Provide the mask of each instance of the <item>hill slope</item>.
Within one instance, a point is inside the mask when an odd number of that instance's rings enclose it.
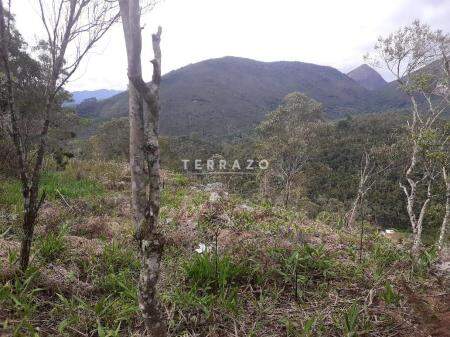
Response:
[[[369,90],[375,90],[385,86],[387,82],[383,79],[379,73],[372,68],[366,64],[364,64],[347,73],[347,75],[359,84],[365,88]]]
[[[243,131],[252,127],[261,121],[267,112],[275,108],[288,93],[300,91],[323,103],[327,115],[332,118],[373,110],[374,94],[334,68],[299,62],[273,62],[269,63],[234,57],[225,57],[192,64],[167,74],[163,78],[161,93],[162,110],[161,119],[161,133],[168,135],[184,135],[194,132],[204,135],[223,135]],[[127,92],[120,94],[100,102],[88,112],[82,112],[102,119],[127,115]]]
[[[121,92],[121,91],[117,90],[101,89],[97,90],[89,91],[78,91],[72,92],[73,103],[78,104],[87,99],[94,98],[98,100],[101,100],[109,98]]]

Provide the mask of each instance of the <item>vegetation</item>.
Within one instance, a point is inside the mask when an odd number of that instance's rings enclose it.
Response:
[[[167,239],[160,285],[162,302],[168,313],[170,335],[178,336],[199,334],[238,335],[314,335],[331,336],[371,334],[388,335],[400,324],[405,327],[400,335],[407,335],[417,331],[432,331],[439,321],[440,311],[431,304],[439,296],[441,278],[431,273],[436,254],[428,251],[423,253],[418,261],[411,259],[408,249],[409,238],[401,245],[383,236],[377,228],[367,222],[361,248],[358,230],[344,227],[332,220],[327,224],[307,219],[302,213],[255,201],[250,208],[241,207],[247,200],[237,195],[224,196],[219,202],[208,202],[211,190],[197,181],[164,171],[165,181],[161,209],[161,228]],[[90,177],[96,176],[106,193],[99,199],[87,194],[65,196],[70,209],[59,196],[47,201],[36,228],[37,240],[32,251],[32,266],[23,277],[13,272],[18,253],[20,232],[7,229],[18,224],[13,221],[1,222],[2,281],[0,293],[2,328],[6,333],[16,336],[49,334],[74,336],[81,333],[91,336],[104,335],[140,335],[143,327],[138,308],[137,285],[140,263],[133,244],[133,230],[127,190],[112,181],[129,181],[129,173],[116,164],[73,162]],[[195,251],[202,242],[206,246],[203,254]],[[49,225],[53,218],[59,218],[56,228]],[[14,213],[2,202],[2,212]],[[102,204],[113,205],[120,213]],[[105,223],[108,233],[99,223]]]
[[[6,163],[0,167],[0,335],[15,336],[348,336],[443,336],[442,331],[448,327],[449,285],[448,223],[450,214],[450,182],[448,176],[448,121],[444,118],[449,106],[449,36],[417,22],[377,41],[375,56],[396,75],[397,85],[387,84],[366,66],[351,74],[355,81],[331,68],[299,63],[266,64],[234,58],[206,61],[167,75],[162,83],[160,45],[162,28],[151,36],[154,55],[152,82],[145,84],[141,70],[142,29],[140,21],[143,3],[136,0],[121,0],[117,3],[92,0],[38,1],[48,36],[31,52],[15,28],[13,16],[0,0],[0,160]],[[128,62],[129,92],[104,101],[88,100],[75,107],[66,104],[70,96],[63,88],[89,50],[121,15]],[[228,109],[231,103],[222,96],[232,86],[234,92],[250,87],[231,111],[237,117],[224,121],[224,115],[210,106]],[[164,114],[163,104],[168,101],[168,88],[177,89],[184,77],[196,79],[173,103],[171,114]],[[387,92],[399,99],[388,108],[403,106],[403,110],[371,113]],[[219,76],[225,71],[229,75],[219,91],[207,75],[210,71]],[[66,48],[87,38],[72,62]],[[85,119],[91,113],[113,115],[116,119]],[[245,69],[250,69],[252,81],[245,81]],[[199,86],[206,96],[191,95]],[[295,88],[302,91],[286,94],[283,90]],[[191,102],[180,108],[186,94]],[[119,116],[129,109],[129,119]],[[210,121],[201,114],[211,112]]]

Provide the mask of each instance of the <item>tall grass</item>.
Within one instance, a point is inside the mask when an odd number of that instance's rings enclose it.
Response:
[[[104,189],[102,185],[96,181],[84,177],[80,178],[66,172],[44,172],[41,177],[40,186],[40,190],[46,192],[47,199],[52,200],[59,198],[61,193],[66,198],[80,198],[103,194],[104,193]],[[16,179],[10,179],[0,183],[0,205],[9,206],[15,206],[19,210],[23,210],[22,197],[22,189],[21,182]]]

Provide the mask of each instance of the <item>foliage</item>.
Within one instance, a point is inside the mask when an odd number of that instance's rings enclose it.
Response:
[[[271,163],[269,172],[264,173],[274,185],[274,194],[278,194],[281,189],[284,194],[284,205],[289,204],[293,180],[304,167],[312,156],[311,149],[309,146],[310,140],[315,137],[315,130],[318,124],[323,121],[322,109],[319,103],[303,94],[299,93],[293,93],[286,96],[282,105],[276,110],[269,114],[263,122],[258,126],[260,157],[266,159]]]
[[[90,152],[94,157],[106,160],[118,159],[119,160],[127,160],[129,157],[129,119],[124,117],[115,119],[102,123],[98,128],[95,135],[90,138],[89,143],[92,144],[93,148]]]

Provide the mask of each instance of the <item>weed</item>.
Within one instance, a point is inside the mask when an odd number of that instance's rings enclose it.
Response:
[[[232,311],[236,311],[238,307],[238,300],[237,295],[239,285],[248,278],[248,270],[241,265],[234,263],[230,257],[226,256],[219,256],[209,253],[196,255],[192,260],[187,261],[183,267],[187,287],[185,291],[178,289],[167,295],[166,299],[182,308],[200,309],[208,316],[210,312],[215,306],[219,306],[225,310]]]
[[[98,320],[98,325],[97,329],[98,337],[117,337],[119,336],[121,323],[120,322],[114,330],[105,327],[104,328]]]
[[[45,236],[40,237],[38,241],[37,247],[39,247],[39,254],[45,262],[54,262],[57,258],[61,257],[63,253],[66,249],[66,244],[64,236],[62,233],[55,233],[51,232]]]
[[[359,314],[359,309],[358,305],[354,304],[344,312],[343,317],[343,332],[345,337],[356,337],[357,335],[358,324]]]
[[[298,300],[301,296],[299,287],[304,288],[314,285],[317,280],[325,280],[334,275],[334,260],[328,255],[323,246],[315,247],[306,244],[306,245],[300,247],[291,252],[284,250],[276,250],[272,251],[276,260],[278,260],[280,264],[280,268],[276,270],[284,279],[284,281],[291,283],[294,291],[295,298]]]
[[[389,305],[392,304],[397,305],[399,300],[399,295],[395,292],[394,288],[391,283],[387,281],[385,284],[385,287],[382,293],[381,292],[381,297],[384,301],[385,303]]]
[[[97,265],[99,268],[107,272],[115,273],[119,273],[125,269],[129,269],[133,272],[137,272],[140,267],[140,263],[133,252],[133,251],[120,246],[117,242],[113,242],[105,247],[102,254],[99,258]]]
[[[0,286],[0,303],[2,308],[11,308],[20,316],[20,321],[15,326],[13,336],[21,336],[21,331],[26,331],[28,336],[36,336],[36,331],[30,322],[30,319],[37,309],[37,299],[36,294],[43,290],[39,288],[33,288],[33,283],[38,275],[38,271],[30,267],[22,277],[17,276],[11,281]]]
[[[190,284],[207,292],[209,292],[214,289],[224,290],[228,287],[236,285],[241,277],[245,277],[243,270],[240,266],[236,264],[227,256],[217,256],[214,254],[207,253],[205,254],[198,254],[190,261],[185,266],[186,278]]]
[[[379,277],[381,277],[386,269],[393,266],[394,263],[398,261],[407,261],[409,258],[408,254],[394,246],[392,243],[387,241],[380,238],[374,242],[371,252],[371,259],[374,263],[376,268],[375,273]]]
[[[430,268],[433,264],[438,258],[439,257],[437,248],[435,246],[431,246],[423,251],[415,261],[414,265],[416,273],[419,275],[426,275]]]

